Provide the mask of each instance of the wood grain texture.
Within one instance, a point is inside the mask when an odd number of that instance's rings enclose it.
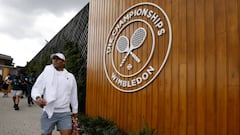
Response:
[[[156,129],[157,134],[174,135],[239,135],[240,133],[240,67],[240,47],[239,43],[240,35],[240,4],[238,0],[181,0],[177,1],[163,0],[90,0],[89,29],[87,71],[87,79],[86,110],[88,115],[97,116],[101,116],[113,120],[119,128],[127,132],[132,131],[140,131],[145,123],[151,128]],[[170,19],[173,36],[172,47],[167,62],[163,69],[157,77],[150,85],[139,91],[131,93],[120,92],[109,83],[104,70],[104,51],[108,36],[115,22],[122,13],[130,7],[141,2],[151,2],[160,6],[166,13]],[[142,61],[146,61],[151,49],[152,39],[151,34],[148,34],[144,45],[133,51]],[[121,73],[132,73],[142,67],[129,54],[126,64],[124,68],[117,67]],[[157,48],[155,56],[160,59],[151,61],[151,65],[160,65],[167,47],[168,39],[156,41],[156,45],[163,45],[161,49]],[[142,23],[130,24],[128,29],[121,32],[121,34],[130,37],[137,28],[142,27],[147,29],[148,26]],[[120,64],[125,52],[114,56],[114,62]],[[133,63],[134,71],[129,71],[125,68],[128,63]],[[115,49],[115,54],[120,53]]]

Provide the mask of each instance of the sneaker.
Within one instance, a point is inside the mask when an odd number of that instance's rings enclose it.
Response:
[[[15,110],[19,110],[19,109],[18,105],[15,109]]]
[[[14,109],[17,110],[19,110],[19,108],[17,104],[16,104]]]

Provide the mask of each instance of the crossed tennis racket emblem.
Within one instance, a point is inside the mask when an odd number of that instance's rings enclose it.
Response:
[[[122,67],[129,55],[130,53],[131,55],[136,62],[139,63],[141,61],[138,56],[137,56],[131,51],[138,48],[144,43],[147,33],[145,29],[141,27],[139,28],[138,29],[134,31],[133,35],[131,36],[130,43],[130,48],[129,45],[129,39],[125,36],[124,35],[119,37],[119,39],[117,41],[117,49],[119,53],[126,53],[120,64],[120,67]]]

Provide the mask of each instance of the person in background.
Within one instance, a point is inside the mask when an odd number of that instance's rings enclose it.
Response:
[[[28,105],[29,107],[34,104],[33,100],[31,96],[31,91],[36,79],[35,74],[36,73],[32,71],[30,74],[30,76],[29,74],[26,78],[25,76],[26,87],[27,91],[26,92],[28,99],[27,98]]]
[[[4,80],[2,75],[0,73],[0,87],[1,89],[4,81]]]
[[[10,82],[10,74],[9,74],[5,77],[2,87],[4,96],[3,94],[3,97],[8,97],[8,89]]]
[[[77,120],[78,116],[78,107],[77,88],[77,84],[74,75],[65,69],[65,56],[61,53],[56,53],[51,55],[52,64],[45,66],[44,70],[39,76],[33,86],[31,95],[32,97],[40,107],[43,107],[43,112],[41,118],[41,127],[42,135],[51,135],[54,128],[56,126],[61,135],[72,135],[72,118]],[[70,108],[71,105],[71,110]]]
[[[22,94],[22,86],[23,80],[20,74],[20,70],[18,69],[17,68],[15,75],[11,76],[10,78],[12,89],[12,96],[14,105],[14,109],[17,110],[19,110],[19,106],[20,98]]]
[[[22,93],[20,97],[20,98],[24,98],[24,94],[26,98],[27,96],[28,98],[27,93],[27,87],[28,75],[27,77],[26,73],[22,73],[21,76],[23,78],[23,82],[21,86],[22,88]]]

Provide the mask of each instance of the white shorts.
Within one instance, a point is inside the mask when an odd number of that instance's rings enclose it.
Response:
[[[22,90],[12,90],[11,93],[13,97],[17,96],[21,96],[22,92]]]

